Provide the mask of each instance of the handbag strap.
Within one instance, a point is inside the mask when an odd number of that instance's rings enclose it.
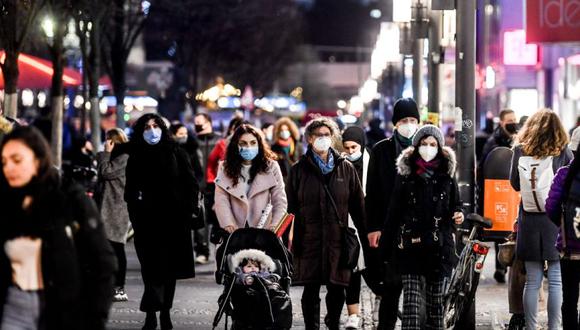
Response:
[[[341,227],[346,227],[344,223],[341,221],[337,206],[331,193],[329,189],[327,184],[323,184],[324,189],[328,196],[335,211],[337,217],[337,221]]]

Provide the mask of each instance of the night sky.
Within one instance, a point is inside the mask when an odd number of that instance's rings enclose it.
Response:
[[[378,2],[374,0],[296,0],[302,6],[303,18],[303,35],[302,40],[307,44],[328,46],[371,47],[376,40],[380,20],[370,17],[369,12],[378,6]],[[171,39],[167,33],[172,27],[172,21],[166,17],[152,17],[146,22],[145,33],[145,42],[147,49],[147,59],[152,60],[161,60],[170,59]]]
[[[367,5],[360,1],[352,0],[316,0],[310,9],[305,11],[305,19],[306,23],[305,32],[305,41],[310,44],[319,45],[346,46],[362,46],[369,47],[374,43],[378,27],[379,21],[369,16],[370,10],[377,5],[369,4]]]

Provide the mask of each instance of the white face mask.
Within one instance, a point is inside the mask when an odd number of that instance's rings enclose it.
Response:
[[[408,123],[400,125],[397,129],[397,132],[407,139],[410,139],[415,134],[418,129],[418,125],[416,124],[411,123]]]
[[[359,150],[350,155],[347,155],[346,157],[349,161],[354,162],[361,158],[362,154],[361,150]]]
[[[283,131],[280,133],[280,137],[284,140],[288,140],[286,139],[290,138],[291,133],[288,131]]]
[[[420,146],[419,149],[419,153],[422,158],[427,162],[431,161],[432,160],[436,157],[438,153],[438,149],[437,147],[429,146]]]
[[[313,144],[314,149],[319,152],[323,152],[328,150],[331,146],[332,142],[330,137],[317,137]]]

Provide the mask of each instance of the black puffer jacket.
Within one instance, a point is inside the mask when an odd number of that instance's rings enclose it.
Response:
[[[13,238],[25,236],[42,238],[42,268],[45,301],[44,322],[46,329],[73,330],[82,330],[87,329],[104,330],[111,304],[113,285],[113,274],[116,268],[116,260],[111,247],[106,238],[96,205],[78,185],[67,185],[44,188],[36,196],[30,211],[26,214],[20,207],[24,195],[16,191],[6,189],[0,193],[3,207],[3,215],[0,224],[0,247]],[[8,288],[12,284],[10,262],[2,247],[0,251],[0,320]]]
[[[444,147],[443,152],[438,157],[440,164],[434,175],[427,179],[416,174],[416,167],[412,158],[415,149],[411,147],[403,151],[397,162],[398,175],[395,184],[387,218],[386,229],[381,238],[381,246],[384,250],[384,257],[389,258],[394,257],[398,259],[402,274],[412,274],[428,276],[448,276],[455,261],[455,246],[452,234],[455,228],[452,217],[454,213],[462,211],[456,182],[453,177],[456,165],[455,154],[450,148]],[[420,236],[420,242],[416,241]]]

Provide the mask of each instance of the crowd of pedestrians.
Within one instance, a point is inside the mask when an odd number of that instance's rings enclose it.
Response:
[[[134,123],[129,136],[120,128],[107,131],[103,145],[92,148],[80,139],[74,157],[86,159],[82,167],[94,166],[96,177],[88,195],[88,183],[60,172],[52,164],[49,145],[39,131],[0,119],[2,170],[0,174],[0,194],[4,221],[0,221],[0,325],[1,330],[40,329],[104,329],[111,303],[129,300],[125,288],[127,265],[125,249],[129,236],[133,237],[144,287],[139,310],[145,313],[142,329],[173,329],[171,315],[177,280],[195,277],[195,264],[212,262],[212,243],[221,244],[238,229],[251,228],[277,231],[288,214],[294,215],[294,222],[280,239],[293,255],[292,285],[304,287],[300,301],[305,329],[339,329],[341,317],[346,304],[346,329],[359,329],[362,325],[359,304],[363,278],[376,296],[378,329],[394,329],[400,315],[403,329],[444,329],[444,287],[457,261],[456,230],[465,220],[456,179],[457,159],[439,127],[421,122],[417,103],[406,97],[395,102],[391,121],[395,129],[389,138],[374,119],[369,131],[354,125],[341,130],[334,119],[323,117],[313,119],[303,129],[286,116],[257,129],[241,117],[234,117],[223,135],[215,132],[211,115],[200,113],[195,116],[191,127],[181,122],[169,123],[157,114],[145,114]],[[501,110],[498,125],[479,154],[479,172],[494,147],[512,148],[510,183],[522,195],[516,226],[516,258],[510,268],[510,309],[529,330],[538,328],[537,306],[544,276],[548,278],[548,329],[579,329],[577,306],[580,274],[580,161],[574,158],[580,139],[580,130],[574,131],[571,142],[557,115],[549,110],[538,110],[521,126],[512,110]],[[262,251],[240,253],[236,264],[245,279],[251,274],[258,274],[265,288],[283,293],[275,265]],[[506,268],[498,262],[494,278],[505,283]],[[326,286],[326,315],[321,319],[321,286]],[[404,303],[399,314],[401,294]],[[93,149],[101,150],[92,158]]]

